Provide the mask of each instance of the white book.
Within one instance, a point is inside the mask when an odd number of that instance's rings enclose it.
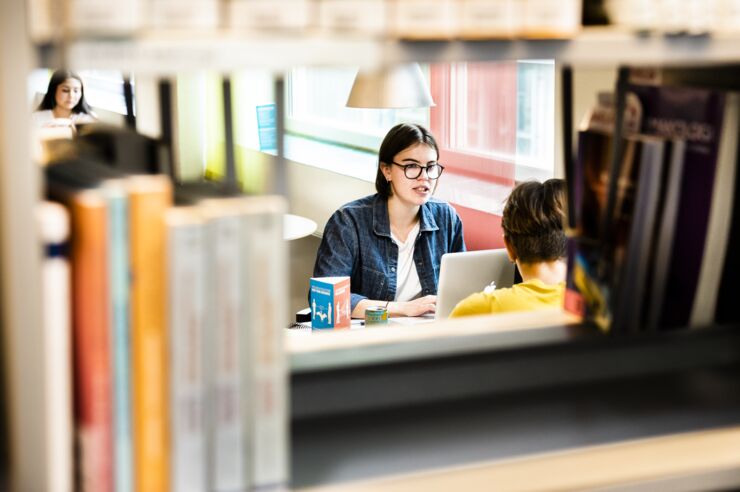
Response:
[[[43,317],[45,336],[45,345],[39,359],[42,363],[47,382],[46,391],[47,408],[45,425],[47,429],[48,441],[46,448],[47,455],[49,492],[71,492],[73,488],[73,463],[71,345],[71,321],[70,268],[68,259],[63,255],[64,245],[68,240],[70,227],[68,211],[61,205],[51,202],[43,202],[37,207],[36,214],[40,236],[46,248],[46,252],[42,267],[43,309]]]
[[[206,337],[210,334],[206,308],[207,304],[207,266],[206,244],[207,238],[205,222],[197,207],[176,207],[167,211],[165,218],[167,234],[167,278],[170,363],[171,435],[171,476],[170,484],[172,492],[204,492],[208,490],[207,477],[206,418],[207,384],[205,362]]]
[[[302,30],[314,24],[314,2],[307,0],[227,0],[227,21],[229,27],[239,29],[262,30]]]
[[[716,305],[726,256],[733,212],[735,177],[737,170],[738,148],[738,130],[740,123],[740,93],[727,93],[725,97],[724,115],[717,159],[712,198],[703,256],[690,322],[690,326],[695,327],[707,326],[714,322]]]
[[[208,317],[211,321],[207,360],[210,384],[209,393],[209,490],[218,491],[246,490],[248,477],[246,446],[248,437],[245,425],[245,414],[243,384],[245,357],[241,348],[243,335],[244,311],[243,253],[241,245],[241,199],[205,199],[199,204],[207,222],[209,286],[209,312]]]
[[[246,307],[247,335],[242,341],[242,353],[248,354],[247,375],[244,379],[246,385],[244,394],[249,396],[249,410],[246,415],[250,436],[250,467],[253,479],[251,485],[253,489],[286,487],[288,483],[289,457],[289,438],[288,429],[289,407],[287,366],[283,343],[283,332],[287,325],[286,310],[286,298],[289,291],[287,279],[287,246],[283,236],[283,217],[287,209],[285,200],[278,196],[249,197],[245,202],[243,226],[243,277],[246,281],[243,301]]]

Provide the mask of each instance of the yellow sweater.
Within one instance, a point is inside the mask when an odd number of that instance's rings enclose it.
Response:
[[[457,317],[517,311],[528,311],[562,306],[564,297],[565,286],[564,282],[554,285],[548,285],[537,279],[531,279],[511,287],[495,290],[488,294],[482,292],[473,294],[458,303],[449,317]]]

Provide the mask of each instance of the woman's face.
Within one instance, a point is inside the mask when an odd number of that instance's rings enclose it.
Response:
[[[80,101],[82,94],[82,84],[76,78],[68,78],[57,86],[55,97],[56,105],[67,110],[72,110]]]
[[[399,152],[394,158],[395,165],[390,163],[382,168],[386,179],[390,181],[393,195],[405,203],[415,206],[423,205],[429,200],[435,187],[435,180],[429,178],[426,169],[422,169],[418,177],[408,179],[402,166],[411,165],[417,165],[423,168],[437,164],[437,154],[433,147],[420,143]],[[409,167],[408,174],[412,176],[420,170]]]

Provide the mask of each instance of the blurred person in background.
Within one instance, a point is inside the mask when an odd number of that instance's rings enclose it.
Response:
[[[564,301],[565,283],[567,270],[566,257],[566,238],[564,230],[566,194],[565,182],[561,179],[550,179],[542,183],[531,181],[522,183],[515,187],[508,198],[503,211],[502,226],[504,233],[504,241],[510,260],[516,264],[523,281],[513,287],[475,293],[459,302],[449,317],[457,317],[517,311],[528,311],[546,308],[561,307]]]
[[[69,70],[58,70],[53,73],[49,82],[47,92],[33,115],[34,121],[39,127],[70,127],[74,131],[77,124],[83,124],[95,122],[97,117],[85,99],[83,83],[79,75]]]

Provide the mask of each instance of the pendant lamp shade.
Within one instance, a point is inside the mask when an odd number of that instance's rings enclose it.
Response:
[[[346,106],[353,108],[417,108],[435,106],[434,102],[430,93],[429,86],[418,63],[411,63],[385,67],[368,71],[360,70],[356,75]]]

